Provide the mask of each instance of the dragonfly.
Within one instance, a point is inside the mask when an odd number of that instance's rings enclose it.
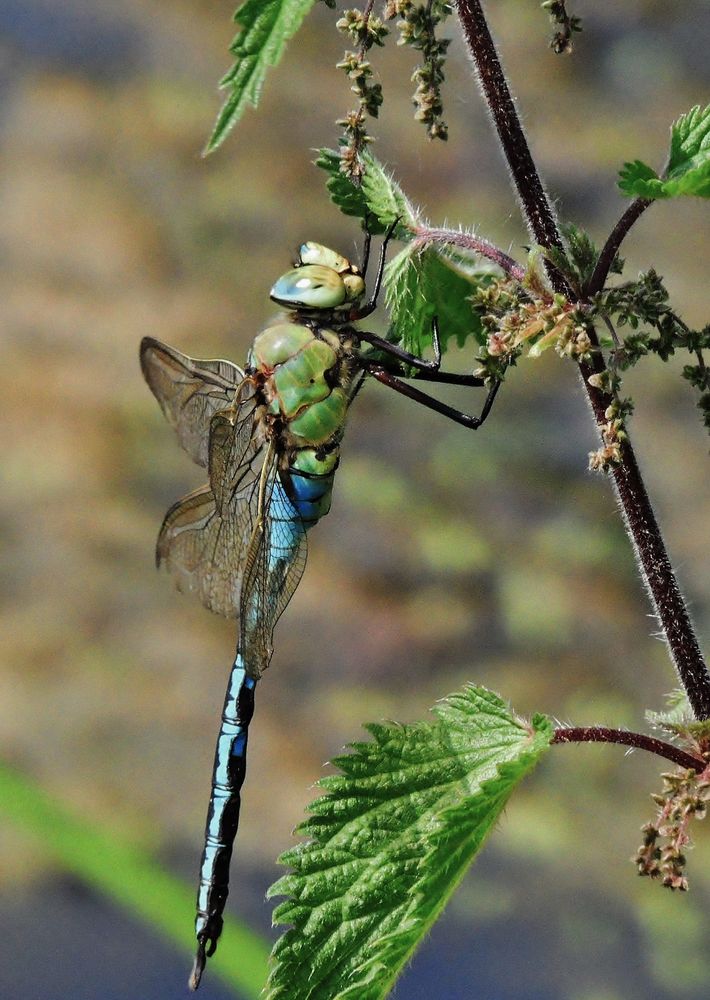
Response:
[[[237,648],[226,693],[216,748],[197,898],[196,954],[188,985],[195,991],[220,938],[229,886],[229,869],[239,821],[241,792],[246,773],[248,732],[254,709],[255,687],[272,659],[274,629],[300,581],[306,563],[308,531],[329,511],[347,413],[365,378],[370,377],[471,429],[481,426],[490,410],[500,383],[492,383],[479,416],[464,413],[411,385],[411,379],[480,387],[484,380],[472,375],[442,372],[438,322],[432,323],[433,360],[425,360],[380,337],[352,325],[375,311],[392,226],[383,240],[371,298],[365,302],[365,281],[370,253],[370,234],[366,235],[362,268],[322,244],[307,242],[300,247],[297,262],[272,285],[270,299],[286,311],[254,337],[244,369],[227,360],[196,360],[151,337],[144,338],[139,351],[143,375],[185,452],[208,472],[208,483],[179,500],[167,511],[158,535],[155,562],[166,567],[180,591],[196,594],[207,609],[238,621]]]

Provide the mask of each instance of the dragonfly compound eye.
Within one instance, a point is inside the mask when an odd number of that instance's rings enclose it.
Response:
[[[316,242],[308,241],[301,245],[299,252],[299,258],[302,265],[316,264],[331,268],[338,273],[342,273],[350,271],[352,267],[351,263],[342,255]]]
[[[325,310],[337,308],[349,299],[343,277],[331,267],[317,264],[306,264],[287,272],[279,278],[270,291],[270,298],[280,304],[317,310]]]
[[[363,278],[358,274],[348,274],[343,276],[343,280],[346,292],[346,298],[348,302],[352,302],[362,296],[365,291],[365,284]]]

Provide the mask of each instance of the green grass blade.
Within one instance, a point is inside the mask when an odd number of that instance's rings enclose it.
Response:
[[[35,784],[4,763],[0,762],[0,811],[17,827],[37,837],[50,858],[140,918],[186,952],[186,980],[188,968],[187,956],[194,952],[194,890],[166,872],[144,851],[121,840],[114,831],[109,832],[74,816]],[[261,994],[267,975],[268,946],[261,937],[236,920],[227,918],[219,951],[210,962],[210,969],[245,996],[256,1000]]]

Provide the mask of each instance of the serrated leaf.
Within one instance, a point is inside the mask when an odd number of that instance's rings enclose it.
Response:
[[[400,228],[411,229],[417,224],[417,213],[392,175],[371,153],[365,152],[362,158],[365,168],[361,183],[363,194],[369,211],[376,216],[381,225],[389,227],[396,219],[400,219]]]
[[[229,94],[221,109],[205,151],[209,153],[218,147],[241,117],[248,103],[256,107],[260,96],[267,70],[278,63],[288,41],[297,31],[316,0],[246,0],[235,12],[233,19],[240,29],[230,45],[230,52],[236,57],[233,65],[220,82],[220,88],[229,90]]]
[[[415,226],[418,220],[417,213],[394,178],[372,154],[366,151],[361,155],[365,170],[360,185],[356,184],[340,170],[341,160],[337,151],[322,148],[315,163],[329,174],[326,186],[334,203],[345,214],[367,220],[370,232],[374,235],[384,232],[396,219],[401,220],[397,230],[402,234]]]
[[[479,285],[491,282],[493,275],[489,268],[476,266],[462,256],[445,249],[437,249],[430,245],[424,248],[409,244],[386,266],[384,280],[386,305],[390,313],[391,327],[389,339],[413,354],[421,356],[432,341],[432,321],[437,317],[443,350],[448,342],[452,337],[462,347],[471,336],[480,344],[485,340],[479,314],[473,310],[469,299]]]
[[[662,178],[646,164],[638,160],[626,164],[620,173],[619,186],[627,195],[655,199],[686,195],[710,198],[710,104],[702,110],[699,105],[694,107],[672,125],[670,151],[667,170]]]
[[[275,909],[274,922],[291,924],[272,951],[273,966],[266,992],[267,1000],[379,1000],[387,994],[395,978],[430,927],[482,845],[513,790],[548,747],[554,730],[550,721],[539,715],[529,724],[517,718],[496,694],[470,685],[435,707],[436,721],[414,725],[379,724],[367,727],[373,739],[352,746],[350,754],[335,761],[342,772],[320,782],[327,793],[315,802],[300,832],[311,839],[281,857],[293,870],[274,885],[269,894],[290,897]]]

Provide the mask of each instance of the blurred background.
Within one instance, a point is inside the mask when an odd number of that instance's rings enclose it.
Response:
[[[334,121],[351,106],[347,82],[333,67],[345,47],[328,11],[319,4],[267,85],[262,104],[207,161],[199,156],[219,106],[215,83],[229,64],[232,2],[124,0],[4,0],[0,5],[0,322],[2,326],[2,661],[0,665],[0,751],[6,761],[74,814],[152,852],[164,867],[192,887],[199,859],[215,735],[235,639],[235,625],[210,615],[154,571],[153,544],[166,507],[201,481],[139,376],[138,340],[149,333],[196,357],[223,356],[241,362],[254,335],[274,315],[267,291],[305,238],[357,255],[358,229],[329,203],[311,151],[338,139]],[[421,720],[435,701],[470,680],[502,693],[520,713],[546,712],[566,723],[643,727],[643,708],[658,707],[675,684],[606,481],[587,472],[587,454],[597,443],[574,369],[549,353],[512,373],[484,430],[474,435],[374,384],[366,386],[351,414],[331,515],[310,534],[309,568],[279,628],[272,667],[259,688],[229,909],[269,938],[271,905],[263,898],[324,766],[371,719]],[[396,989],[401,1000],[617,1000],[698,998],[707,996],[710,842],[703,827],[690,861],[691,893],[681,898],[637,877],[631,863],[663,765],[618,747],[558,747],[516,794],[485,850]],[[622,5],[574,4],[586,27],[571,59],[551,54],[547,19],[535,2],[501,0],[492,7],[492,22],[540,168],[562,216],[586,227],[600,245],[624,208],[614,176],[625,159],[664,163],[671,120],[708,96],[708,4],[629,0]],[[27,1000],[183,997],[189,954],[46,858],[54,830],[37,837],[3,819],[0,825],[0,995]],[[375,150],[433,222],[468,225],[521,258],[527,239],[462,46],[453,42],[445,94],[450,143],[430,145],[410,115],[411,52],[391,48],[372,57],[387,95]],[[706,648],[710,633],[708,442],[678,359],[666,367],[648,360],[627,381],[637,404],[631,433],[675,565]],[[707,321],[707,229],[697,223],[704,205],[690,200],[654,205],[624,244],[628,278],[652,265],[665,275],[675,306],[691,325]],[[213,1000],[236,996],[209,970],[200,996]],[[453,391],[447,399],[475,413],[481,398]],[[464,350],[447,367],[470,368],[473,356]]]

